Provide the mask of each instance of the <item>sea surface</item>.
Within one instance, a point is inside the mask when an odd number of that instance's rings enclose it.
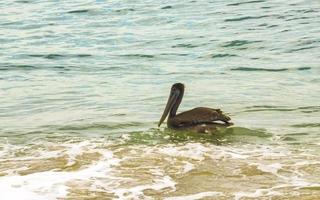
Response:
[[[0,200],[111,199],[164,199],[168,200],[193,199],[230,199],[239,200],[262,199],[319,199],[320,195],[320,0],[193,0],[183,1],[129,0],[125,1],[89,0],[1,0],[0,6]],[[178,112],[201,106],[220,108],[231,116],[234,125],[220,130],[214,134],[199,134],[169,130],[164,123],[159,129],[157,125],[165,106],[171,85],[180,81],[186,85],[185,96]]]

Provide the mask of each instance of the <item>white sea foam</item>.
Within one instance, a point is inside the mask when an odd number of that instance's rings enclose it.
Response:
[[[272,191],[272,188],[268,189],[258,189],[253,192],[239,192],[235,193],[234,198],[234,200],[239,200],[244,197],[255,198],[257,199],[263,196],[265,196],[269,197],[274,196],[281,195],[281,193],[276,191]]]
[[[69,192],[69,188],[68,184],[75,181],[90,182],[90,189],[98,191],[102,189],[102,191],[112,193],[117,197],[121,199],[130,199],[144,196],[144,200],[149,197],[143,195],[143,190],[148,189],[159,190],[167,188],[171,190],[175,190],[175,183],[170,176],[166,175],[160,168],[153,168],[149,171],[156,177],[152,180],[152,184],[139,185],[127,188],[121,188],[121,182],[134,182],[135,180],[117,175],[114,175],[117,171],[114,167],[120,164],[121,161],[127,159],[128,156],[123,157],[122,159],[116,158],[111,150],[95,148],[96,147],[89,142],[85,141],[84,142],[63,144],[61,149],[53,151],[35,150],[34,155],[13,159],[14,160],[37,160],[60,157],[66,155],[69,161],[66,166],[72,165],[75,161],[77,156],[85,152],[96,152],[102,155],[99,161],[95,161],[91,164],[87,166],[83,166],[81,170],[68,172],[69,171],[53,171],[37,172],[22,176],[15,173],[14,172],[20,169],[16,167],[10,175],[0,177],[0,188],[3,194],[1,199],[7,200],[16,199],[39,200],[46,199],[51,200],[59,198],[65,198]],[[130,153],[136,154],[134,149]],[[29,168],[20,168],[21,171]],[[39,155],[39,157],[35,157],[35,155]]]
[[[10,149],[1,148],[5,155],[12,155],[10,151],[19,152],[26,150],[26,154],[16,158],[12,156],[1,160],[10,162],[19,161],[30,161],[41,162],[41,159],[56,158],[68,159],[67,167],[71,165],[79,159],[79,155],[86,153],[97,153],[101,155],[89,164],[81,166],[80,170],[74,171],[65,171],[59,168],[55,170],[34,173],[21,176],[16,173],[29,169],[20,165],[15,168],[4,170],[9,175],[0,177],[0,187],[3,195],[2,199],[25,199],[29,200],[67,198],[72,184],[79,181],[88,185],[86,189],[93,191],[109,192],[119,199],[151,199],[154,198],[145,194],[145,190],[166,191],[175,191],[179,181],[171,177],[172,173],[183,176],[209,160],[209,164],[223,162],[222,167],[231,165],[236,174],[240,174],[243,167],[255,165],[259,170],[275,175],[278,183],[267,189],[258,189],[252,188],[244,191],[240,188],[232,193],[235,199],[269,197],[281,194],[283,188],[319,187],[319,184],[305,178],[300,168],[312,164],[320,164],[316,157],[308,157],[316,160],[305,160],[301,157],[296,156],[290,157],[293,153],[282,147],[272,147],[264,145],[238,146],[218,146],[210,144],[194,143],[157,145],[153,146],[135,145],[123,148],[111,148],[107,145],[93,141],[84,141],[60,144],[43,144],[49,149],[17,146],[10,146]],[[140,176],[132,175],[132,168],[122,167],[131,162],[137,163],[145,158],[149,159],[158,158],[159,166],[149,165],[145,161],[142,168],[148,169],[148,176],[152,182],[148,183],[139,180]],[[198,199],[231,194],[210,191],[206,191],[190,195],[170,197],[166,199]]]
[[[213,159],[231,159],[229,158],[238,159],[245,159],[249,157],[249,155],[246,155],[246,152],[241,152],[240,150],[229,147],[215,147],[211,149],[212,152],[209,156]]]
[[[280,163],[266,164],[257,163],[253,163],[249,165],[253,165],[257,166],[258,169],[264,172],[271,173],[275,175],[277,175],[278,170],[282,168],[282,165]]]
[[[196,200],[201,199],[205,197],[210,197],[223,196],[223,193],[221,192],[202,192],[200,193],[194,194],[192,195],[178,196],[163,198],[166,200]]]
[[[129,140],[130,140],[131,136],[130,138],[130,134],[123,134],[122,133],[121,138],[126,141]]]
[[[118,165],[120,160],[113,157],[113,152],[104,149],[103,157],[101,160],[90,165],[88,167],[78,171],[69,172],[59,171],[51,171],[39,172],[26,175],[23,176],[19,175],[11,175],[0,177],[0,186],[2,193],[2,199],[6,200],[17,199],[38,200],[42,199],[52,200],[65,197],[68,193],[68,189],[67,182],[75,180],[82,180],[87,181],[91,179],[101,178],[105,178],[107,177],[111,180],[116,178],[112,176],[111,170],[113,166]]]
[[[143,194],[143,191],[147,189],[158,190],[166,189],[167,188],[173,191],[175,190],[175,183],[170,176],[165,175],[165,176],[162,177],[157,179],[154,179],[152,184],[140,185],[129,188],[122,188],[114,189],[113,191],[116,197],[120,199],[135,199],[139,197],[143,197],[143,199],[153,199],[149,197],[148,197]]]
[[[84,148],[89,149],[91,149],[87,147],[91,144],[90,143],[89,141],[82,141],[82,142],[75,144],[77,145],[72,144],[66,145],[64,146],[69,147],[66,149],[66,153],[68,156],[68,164],[67,162],[66,166],[72,166],[76,161],[76,157],[84,152]]]
[[[189,143],[187,144],[182,146],[168,145],[163,147],[159,149],[159,152],[173,157],[183,157],[192,159],[200,161],[205,159],[204,156],[205,152],[211,151],[208,148],[198,143]]]
[[[185,165],[183,166],[182,171],[183,174],[187,173],[195,168],[194,164],[193,164],[189,162],[184,161]]]

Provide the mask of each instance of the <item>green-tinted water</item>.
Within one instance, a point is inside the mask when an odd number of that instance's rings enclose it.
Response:
[[[220,199],[317,199],[320,195],[320,138],[320,65],[320,1],[266,1],[262,0],[252,1],[106,1],[102,0],[70,1],[9,1],[0,2],[0,185],[2,199]],[[167,99],[171,84],[182,81],[186,86],[185,96],[179,110],[183,111],[199,106],[219,108],[230,114],[235,125],[214,135],[188,133],[156,128]]]

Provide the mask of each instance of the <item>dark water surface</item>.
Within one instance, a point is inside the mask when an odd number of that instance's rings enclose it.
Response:
[[[320,32],[320,2],[315,0],[273,1],[258,0],[238,1],[106,1],[102,0],[70,1],[33,0],[17,1],[0,1],[0,187],[3,199],[209,199],[317,199],[320,195]],[[202,135],[156,128],[167,99],[171,84],[182,81],[186,86],[185,96],[179,110],[183,111],[198,106],[220,108],[231,115],[235,126],[222,130],[216,135]]]

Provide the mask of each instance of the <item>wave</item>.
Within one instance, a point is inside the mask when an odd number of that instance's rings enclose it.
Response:
[[[318,174],[320,162],[317,154],[306,149],[292,151],[283,145],[265,145],[242,143],[219,145],[211,144],[207,142],[200,142],[190,141],[182,143],[169,143],[148,145],[140,144],[117,143],[104,138],[89,138],[81,139],[75,138],[65,141],[62,136],[60,142],[36,141],[28,145],[15,145],[8,143],[0,143],[1,164],[0,169],[0,188],[5,199],[20,199],[23,195],[23,199],[80,199],[83,195],[98,198],[134,199],[138,198],[149,199],[153,198],[172,199],[189,199],[217,197],[224,197],[228,199],[236,198],[240,199],[246,197],[258,198],[278,196],[291,197],[290,191],[295,190],[297,195],[305,194],[306,189],[315,192],[319,192]],[[238,187],[230,187],[230,182],[241,182]],[[196,183],[198,187],[191,187]]]
[[[238,67],[236,68],[232,68],[229,70],[234,71],[257,71],[274,72],[280,72],[292,70],[296,70],[300,71],[305,70],[309,70],[312,68],[310,67],[306,67],[292,68],[294,69],[290,68],[280,68],[276,69],[266,68],[259,68],[243,67]]]
[[[211,55],[211,58],[218,58],[231,57],[235,57],[238,55],[232,54],[224,53],[226,54],[215,54]]]
[[[263,41],[257,41],[241,40],[232,40],[234,41],[227,42],[223,45],[221,46],[224,47],[230,47],[241,46],[253,43],[258,43]]]
[[[301,123],[297,124],[291,125],[292,127],[299,128],[315,128],[320,127],[320,123]]]
[[[242,112],[253,112],[268,111],[272,111],[287,112],[291,112],[295,111],[305,113],[309,113],[320,112],[320,106],[311,106],[293,107],[295,108],[284,106],[276,106],[263,105],[259,106],[253,106],[245,107],[245,110]]]
[[[269,16],[244,16],[246,17],[243,17],[233,18],[223,20],[226,22],[233,22],[242,21],[256,19],[265,18]]]
[[[68,11],[67,13],[73,14],[76,13],[86,13],[90,11],[89,9],[83,9],[81,10],[76,10]]]
[[[0,65],[0,71],[18,70],[31,70],[38,69],[40,68],[33,65],[27,65],[21,64],[23,65],[16,64],[18,65],[12,64],[8,64],[6,65]]]
[[[213,133],[205,134],[201,134],[193,132],[186,130],[174,130],[166,128],[162,129],[152,128],[145,131],[136,131],[130,132],[125,135],[125,143],[130,144],[147,144],[151,145],[158,144],[179,143],[192,142],[199,142],[210,143],[218,145],[243,142],[248,143],[268,143],[273,134],[269,133],[264,130],[258,129],[251,129],[243,127],[227,127],[229,128],[221,127],[217,127],[217,131]]]
[[[155,56],[154,55],[144,54],[126,54],[122,55],[119,55],[123,57],[136,58],[154,58]]]
[[[160,9],[171,9],[173,7],[171,6],[165,6]]]
[[[81,58],[90,57],[93,55],[87,54],[30,54],[26,56],[39,58],[52,59],[69,58]]]
[[[252,1],[248,1],[236,3],[227,4],[227,6],[237,6],[245,4],[246,4],[261,3],[266,1],[264,0],[254,0]]]

